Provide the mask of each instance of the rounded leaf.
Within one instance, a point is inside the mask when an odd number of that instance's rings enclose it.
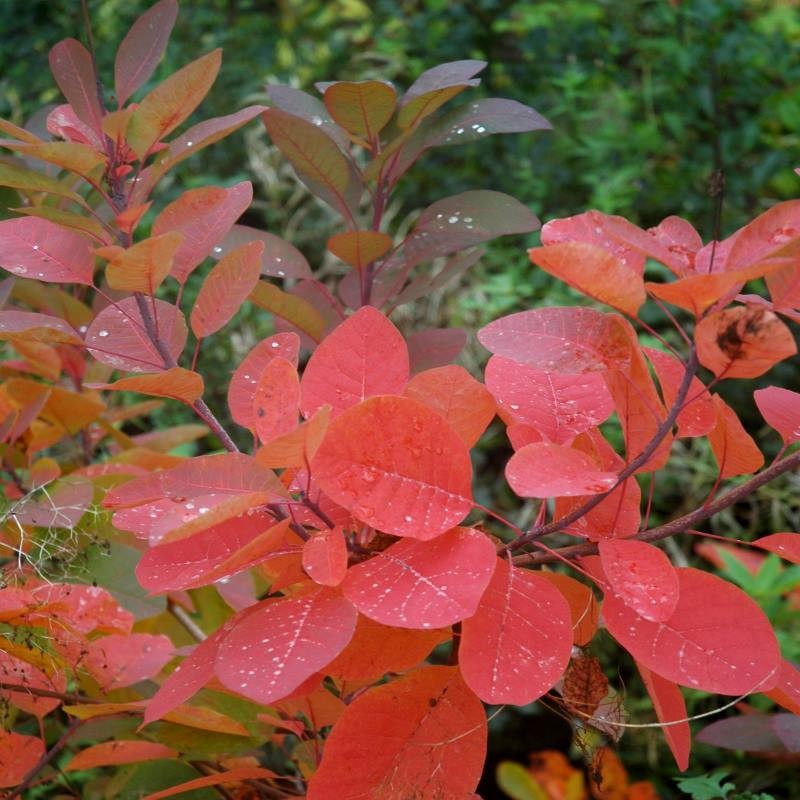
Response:
[[[613,593],[606,594],[603,606],[603,616],[609,633],[638,661],[662,677],[688,687],[721,694],[738,695],[770,689],[777,682],[780,668],[780,652],[771,624],[761,609],[741,590],[718,577],[692,568],[677,569],[680,590],[678,603],[670,619],[658,622],[645,619]]]
[[[351,568],[343,585],[344,594],[362,614],[382,624],[405,628],[440,628],[456,623],[473,615],[495,568],[496,557],[494,545],[486,535],[474,529],[458,527],[429,542],[406,540],[394,544],[374,557]]]
[[[461,438],[438,413],[417,401],[402,397],[385,396],[371,398],[345,411],[330,423],[327,433],[312,463],[312,473],[322,491],[365,523],[385,532],[425,540],[435,538],[462,521],[472,508],[471,480],[472,470],[468,449]]]
[[[553,687],[562,675],[569,661],[573,640],[571,614],[567,602],[555,586],[540,575],[510,565],[507,561],[498,558],[494,574],[474,616],[464,621],[459,656],[460,668],[466,682],[484,702],[495,704],[510,703],[522,706],[533,701]]]

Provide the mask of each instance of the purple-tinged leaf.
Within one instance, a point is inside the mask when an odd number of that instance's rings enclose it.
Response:
[[[458,356],[466,345],[467,341],[467,334],[465,330],[460,328],[444,328],[440,329],[428,329],[415,332],[408,337],[407,343],[412,375],[426,370],[451,364]]]
[[[312,273],[306,258],[298,249],[288,242],[272,234],[244,225],[236,224],[230,230],[213,249],[211,255],[215,258],[222,258],[233,249],[247,242],[260,241],[265,245],[261,259],[261,274],[273,277],[299,279],[312,279]]]
[[[478,331],[478,340],[493,354],[531,365],[541,370],[565,374],[601,371],[627,363],[630,359],[630,340],[618,317],[588,308],[568,307],[553,307],[520,312],[499,318]]]
[[[167,367],[162,356],[150,337],[135,298],[128,297],[102,310],[93,321],[86,332],[85,341],[90,353],[100,362],[117,369],[135,372],[150,372]],[[188,332],[184,317],[177,307],[163,300],[155,299],[148,302],[152,313],[155,306],[155,318],[160,340],[165,343],[172,357],[177,360],[185,345]]]
[[[395,306],[418,300],[445,286],[451,281],[459,277],[477,263],[486,252],[485,248],[476,248],[452,255],[434,276],[426,269],[417,277],[412,280],[397,296],[392,298]]]
[[[532,108],[514,100],[497,98],[487,98],[478,100],[454,110],[435,121],[425,138],[426,147],[456,145],[481,139],[493,134],[526,132],[537,130],[550,130],[552,127],[548,121]]]
[[[118,107],[122,107],[130,96],[147,81],[162,58],[178,13],[178,5],[176,0],[161,0],[152,6],[134,22],[119,46],[115,62],[115,85]]]
[[[26,217],[0,221],[0,265],[16,276],[49,282],[59,282],[92,285],[93,280],[94,262],[90,240],[82,235],[44,219]]]
[[[323,102],[317,98],[293,87],[275,84],[268,84],[267,91],[270,99],[276,108],[287,113],[305,120],[320,128],[332,138],[340,148],[346,148],[350,146],[350,141],[345,133],[333,120]]]
[[[102,124],[103,114],[98,93],[98,81],[91,54],[78,40],[69,38],[60,42],[51,49],[49,59],[51,70],[60,89],[77,116],[98,134],[102,136]]]
[[[697,741],[720,748],[773,755],[800,754],[800,717],[787,713],[769,714],[752,713],[725,719],[715,722],[701,730],[696,737]]]
[[[438,89],[446,88],[457,84],[466,83],[487,66],[487,62],[478,60],[459,60],[438,65],[425,71],[416,79],[403,96],[401,103],[405,104],[414,98]]]
[[[527,233],[539,229],[539,221],[529,209],[514,198],[499,192],[483,190],[465,192],[436,202],[423,211],[414,228],[404,241],[402,255],[407,268],[503,235]]]

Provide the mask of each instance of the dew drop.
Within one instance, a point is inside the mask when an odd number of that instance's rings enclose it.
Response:
[[[109,334],[109,332],[105,330],[102,330],[98,332],[98,336],[101,337],[107,337]]]
[[[216,253],[222,253],[223,248],[220,246],[216,246],[213,248],[213,252]]]

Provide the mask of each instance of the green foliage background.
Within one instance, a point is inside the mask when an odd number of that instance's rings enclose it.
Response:
[[[264,83],[281,82],[312,90],[315,80],[384,78],[405,87],[425,68],[453,59],[478,58],[490,62],[477,95],[506,96],[533,106],[554,124],[550,134],[493,137],[474,144],[428,154],[405,180],[388,216],[401,228],[414,211],[446,195],[475,187],[507,191],[532,207],[545,220],[597,208],[649,227],[672,213],[686,217],[709,239],[716,225],[709,181],[721,169],[726,179],[719,231],[728,234],[773,203],[796,196],[800,181],[792,169],[800,163],[800,2],[796,0],[521,0],[472,0],[454,3],[442,0],[183,0],[176,30],[156,80],[216,46],[224,47],[224,69],[202,111],[204,116],[228,114],[247,103],[265,102]],[[256,124],[185,163],[163,200],[190,186],[252,179],[257,199],[247,221],[292,240],[325,272],[324,242],[333,230],[330,215],[298,187]],[[44,104],[62,102],[46,64],[49,48],[67,35],[84,38],[80,0],[0,0],[0,115],[21,125]],[[498,315],[534,305],[575,302],[575,295],[531,267],[523,250],[534,238],[495,243],[479,268],[460,286],[433,300],[407,324],[458,324],[473,330]],[[800,512],[796,479],[789,478],[748,509],[737,509],[718,523],[734,535],[751,536],[764,524],[769,530],[796,529]],[[102,75],[112,75],[114,49],[132,21],[151,4],[145,0],[88,0]],[[653,518],[701,501],[714,479],[699,452],[678,454],[684,479],[660,483]],[[227,336],[219,337],[202,353],[201,372],[222,375],[267,331],[261,316],[247,311]],[[779,784],[791,796],[800,796],[800,788],[761,764],[699,746],[697,763],[708,770],[720,765],[735,774],[738,787],[759,790]],[[565,743],[554,719],[523,717],[518,731],[507,725],[508,737],[498,739],[498,758],[524,757],[531,749]],[[623,738],[623,757],[637,778],[675,773],[654,730]],[[631,711],[638,720],[646,713],[642,690],[629,673],[623,673]],[[755,594],[765,607],[785,606],[766,579]],[[737,407],[753,425],[762,425],[744,394]],[[797,616],[784,622],[785,643],[797,642]],[[211,405],[222,409],[226,380],[217,382]],[[787,366],[781,384],[791,387],[798,371]],[[710,709],[708,698],[691,702],[693,714]],[[496,443],[488,442],[483,457],[490,462]]]

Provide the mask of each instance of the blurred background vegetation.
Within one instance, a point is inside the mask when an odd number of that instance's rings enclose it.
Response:
[[[415,211],[448,194],[482,187],[508,192],[530,206],[545,220],[596,208],[650,227],[672,213],[689,218],[707,240],[714,230],[714,203],[708,183],[719,169],[726,176],[720,231],[726,235],[772,204],[797,195],[798,179],[793,170],[800,162],[800,2],[796,0],[523,0],[373,0],[185,0],[158,79],[214,47],[225,48],[221,76],[201,110],[204,117],[227,114],[251,102],[266,102],[265,83],[287,83],[312,91],[315,80],[383,78],[407,87],[422,70],[445,61],[476,57],[490,63],[474,96],[506,96],[533,106],[553,123],[553,132],[490,138],[471,145],[428,153],[403,181],[389,215],[397,229],[407,225]],[[299,187],[257,123],[186,162],[161,196],[164,204],[186,187],[253,179],[257,199],[246,221],[292,240],[323,273],[331,268],[323,247],[334,226],[333,218]],[[46,65],[49,48],[67,35],[85,39],[79,0],[0,0],[0,115],[21,125],[46,104],[62,102]],[[497,242],[470,276],[429,301],[407,325],[461,325],[472,331],[496,316],[536,305],[576,303],[576,295],[530,265],[523,248],[537,244],[535,237]],[[733,509],[714,529],[747,538],[774,530],[798,529],[800,506],[797,477],[791,475],[744,508]],[[570,727],[537,707],[528,715],[501,714],[496,722],[506,733],[493,741],[493,757],[524,760],[532,749],[569,746]],[[676,453],[678,474],[659,481],[652,520],[701,503],[715,479],[706,455],[688,448]],[[112,75],[114,49],[133,20],[151,4],[146,0],[88,0],[102,76]],[[249,310],[203,351],[200,367],[206,375],[224,375],[269,328],[262,315]],[[620,747],[632,776],[657,780],[662,797],[675,796],[668,776],[675,772],[656,730],[626,733]],[[697,749],[698,771],[722,766],[735,774],[739,788],[781,786],[777,796],[800,796],[797,777],[778,777],[779,769],[702,746]],[[610,678],[623,685],[635,720],[648,718],[642,690],[628,663]],[[751,403],[752,385],[726,392],[754,433],[768,434]],[[797,613],[783,625],[790,658],[800,658]],[[487,437],[480,459],[498,463],[506,445],[499,435]],[[775,382],[797,389],[797,367],[785,364]],[[766,607],[776,602],[775,582],[765,581],[758,598]],[[226,379],[213,383],[212,407],[223,410]],[[692,714],[711,709],[710,699],[698,696],[689,703]],[[690,542],[671,553],[676,563],[693,557]],[[495,497],[494,506],[513,514],[514,498]],[[170,409],[157,422],[162,426],[179,420]]]

